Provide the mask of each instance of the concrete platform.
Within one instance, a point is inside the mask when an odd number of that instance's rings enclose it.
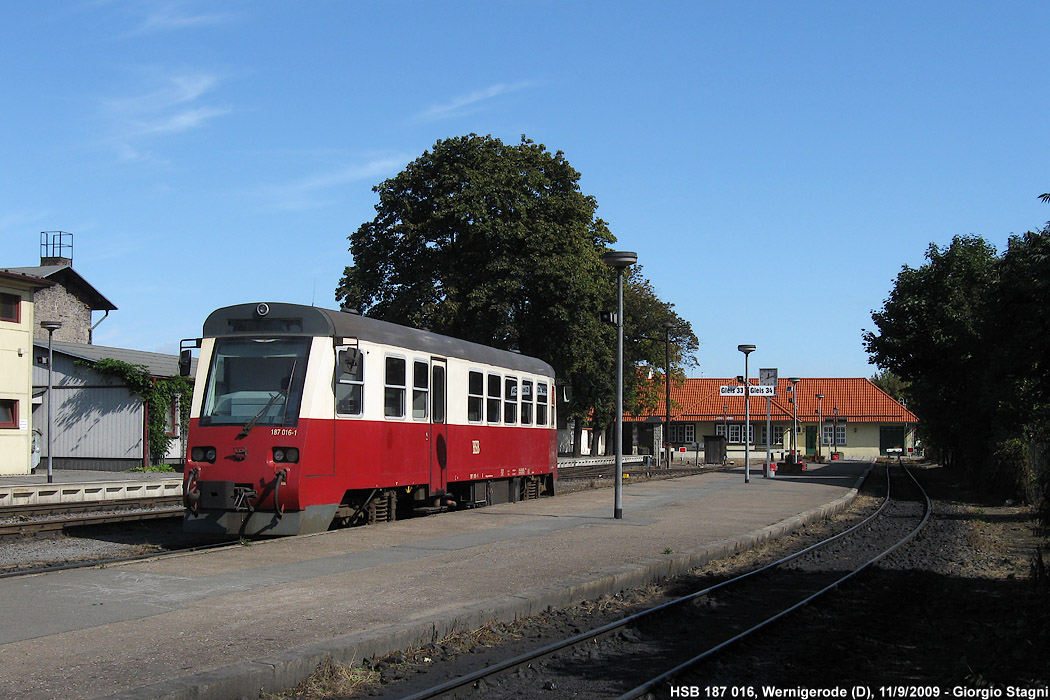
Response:
[[[509,619],[652,581],[749,546],[846,507],[869,464],[845,462],[811,468],[805,476],[763,479],[760,471],[745,485],[742,469],[624,486],[624,519],[613,520],[613,490],[597,489],[541,500],[240,546],[102,569],[83,569],[0,581],[0,667],[4,676],[0,697],[35,699],[70,698],[256,698],[259,691],[290,686],[312,671],[327,654],[344,663],[439,638],[453,629],[471,629],[495,618]]]
[[[47,505],[60,503],[98,501],[169,496],[179,496],[182,492],[182,475],[174,472],[129,472],[66,470],[52,470],[53,481],[48,484],[46,471],[39,468],[37,474],[12,476],[0,476],[0,507],[28,505]]]

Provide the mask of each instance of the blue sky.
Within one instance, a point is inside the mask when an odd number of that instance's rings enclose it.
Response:
[[[174,353],[180,338],[199,336],[204,316],[221,305],[268,300],[334,306],[334,289],[349,259],[347,235],[374,216],[375,186],[441,139],[476,132],[516,143],[521,134],[565,154],[624,249],[637,251],[645,275],[696,331],[701,343],[695,376],[730,376],[743,372],[739,343],[755,343],[750,367],[778,367],[782,376],[871,376],[860,338],[903,265],[921,266],[928,245],[973,233],[1003,248],[1009,235],[1042,226],[1050,212],[1036,196],[1050,190],[1049,4],[1042,2],[731,2],[210,2],[85,0],[80,2],[4,3],[0,9],[0,86],[4,131],[0,146],[0,267],[36,265],[40,230],[74,233],[74,268],[119,308],[95,330],[96,344]]]

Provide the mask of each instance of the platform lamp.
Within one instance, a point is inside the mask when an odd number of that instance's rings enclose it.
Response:
[[[818,401],[817,413],[818,417],[818,425],[816,445],[816,454],[819,462],[821,455],[821,445],[823,437],[822,402],[824,395],[822,394],[815,394]]]
[[[791,383],[792,396],[791,400],[793,407],[793,425],[791,445],[792,455],[792,463],[798,463],[797,438],[798,429],[797,416],[797,383],[802,379],[799,377],[791,377],[787,380]]]
[[[48,386],[47,395],[48,399],[47,414],[48,426],[47,447],[48,451],[47,470],[47,483],[53,483],[53,401],[52,397],[53,391],[53,332],[62,327],[62,323],[58,321],[41,321],[40,326],[48,332]]]
[[[602,255],[603,262],[617,271],[617,314],[616,318],[617,336],[616,375],[616,412],[614,420],[615,426],[615,454],[614,519],[622,519],[623,446],[622,441],[623,397],[623,280],[624,270],[637,262],[637,253],[627,251],[610,251]]]
[[[838,414],[839,410],[836,405],[833,409],[833,420],[832,443],[831,458],[834,459],[838,444],[837,441],[837,432]]]
[[[750,385],[748,367],[748,362],[749,354],[757,349],[754,344],[740,344],[737,349],[745,355],[745,371],[744,375],[745,395],[745,428],[744,432],[745,452],[745,484],[750,482],[749,470],[750,452],[750,405],[749,401],[750,393]]]
[[[674,323],[670,321],[665,321],[662,325],[665,331],[665,397],[666,419],[666,429],[665,444],[667,445],[666,454],[666,468],[670,469],[671,465],[672,452],[671,439],[671,414],[670,391],[670,373],[671,369],[670,360],[670,343],[669,339],[670,329],[674,327]]]

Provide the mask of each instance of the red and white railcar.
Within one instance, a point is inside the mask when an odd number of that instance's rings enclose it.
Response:
[[[549,364],[535,358],[348,313],[283,303],[233,305],[213,312],[204,323],[191,412],[184,483],[186,531],[251,535],[289,535],[326,530],[333,525],[393,519],[398,513],[483,505],[553,494],[557,472],[554,374]]]

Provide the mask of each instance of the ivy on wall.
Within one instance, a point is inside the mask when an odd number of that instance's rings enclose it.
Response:
[[[147,447],[150,464],[161,464],[174,438],[167,434],[167,418],[173,405],[178,401],[179,410],[180,432],[184,433],[188,425],[192,391],[192,384],[182,376],[166,377],[152,377],[144,365],[136,365],[113,359],[106,358],[96,361],[76,361],[81,365],[86,366],[104,375],[120,379],[131,392],[141,397],[147,408]]]

